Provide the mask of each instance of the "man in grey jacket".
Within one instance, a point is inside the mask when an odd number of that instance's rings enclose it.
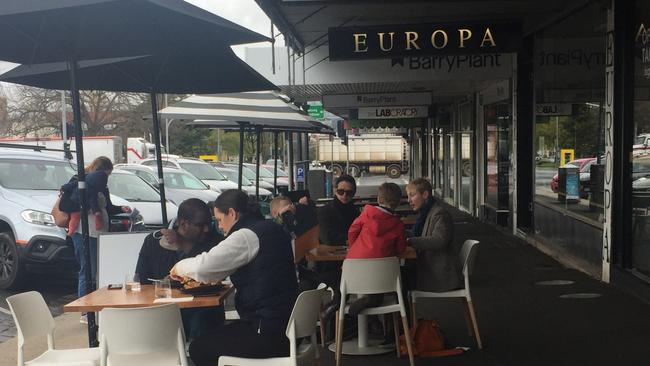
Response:
[[[409,183],[406,188],[410,205],[414,211],[418,212],[418,217],[413,228],[413,235],[407,242],[417,251],[417,289],[422,291],[441,292],[462,288],[462,275],[458,255],[453,245],[454,237],[454,226],[451,216],[444,206],[433,197],[431,183],[423,178],[417,178]]]

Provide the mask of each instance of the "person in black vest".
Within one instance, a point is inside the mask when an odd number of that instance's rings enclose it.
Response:
[[[298,292],[290,237],[281,226],[270,220],[264,220],[256,203],[251,203],[244,192],[232,189],[224,191],[214,202],[214,213],[226,237],[221,243],[205,253],[178,262],[170,271],[171,277],[180,280],[190,278],[200,282],[217,282],[228,276],[237,290],[235,304],[240,320],[230,323],[196,339],[190,345],[190,357],[197,366],[216,364],[221,355],[252,358],[284,357],[289,355],[289,342],[285,335],[286,326]]]
[[[146,236],[140,251],[136,267],[136,273],[141,284],[152,284],[151,279],[161,279],[168,275],[171,268],[182,259],[193,257],[201,253],[206,252],[223,240],[223,236],[218,233],[212,222],[212,212],[206,203],[199,199],[191,198],[184,201],[179,205],[176,220],[173,229],[163,229],[159,231],[166,240],[166,244],[156,231]],[[194,308],[180,309],[185,333],[188,339],[193,339],[224,323],[224,309],[222,305],[216,307]]]

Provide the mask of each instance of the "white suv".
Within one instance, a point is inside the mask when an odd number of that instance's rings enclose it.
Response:
[[[0,149],[0,289],[18,287],[25,279],[26,272],[39,272],[43,273],[66,272],[76,270],[77,265],[71,240],[67,238],[65,230],[56,226],[50,212],[57,198],[59,189],[76,173],[76,164],[67,160],[43,153],[14,149]],[[111,225],[114,229],[118,225],[129,225],[118,231],[130,230],[133,225],[142,223],[130,222],[127,213],[125,217],[111,217]],[[128,202],[111,194],[111,200],[114,204],[130,206]],[[140,216],[133,221],[143,221]],[[124,219],[130,223],[124,224]]]
[[[169,158],[163,157],[162,163],[163,167],[170,167],[184,170],[192,174],[209,186],[213,190],[220,193],[228,189],[237,189],[238,185],[235,183],[228,180],[225,176],[220,173],[209,164],[199,159],[189,158]],[[140,164],[157,169],[157,164],[156,159],[145,159]]]

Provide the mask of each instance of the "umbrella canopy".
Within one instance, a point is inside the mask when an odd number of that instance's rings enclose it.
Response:
[[[0,5],[0,60],[24,64],[120,57],[158,53],[162,50],[175,49],[209,49],[216,46],[268,41],[268,38],[181,0],[3,0]]]
[[[180,54],[167,52],[164,56],[141,56],[82,61],[78,62],[77,83],[80,90],[97,90],[131,92],[148,92],[183,94],[275,89],[276,87],[235,55],[229,47],[221,47],[218,51],[206,52],[205,57],[189,57],[184,53]],[[50,89],[65,90],[70,89],[70,78],[67,64],[62,62],[31,65],[22,65],[0,75],[0,81],[8,82]]]
[[[309,116],[293,105],[288,103],[277,93],[270,91],[262,91],[260,92],[251,92],[207,95],[194,95],[159,111],[159,115],[164,118],[187,120],[193,120],[188,125],[199,127],[223,128],[227,129],[240,127],[251,128],[259,127],[264,130],[293,131],[327,133],[329,128]]]

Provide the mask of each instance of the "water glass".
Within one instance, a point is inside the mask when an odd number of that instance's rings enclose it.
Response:
[[[165,278],[160,280],[156,280],[154,283],[154,298],[172,298],[172,294],[170,281],[169,278]]]
[[[141,290],[141,286],[139,276],[136,272],[136,274],[127,274],[125,277],[124,289],[127,291],[140,292]]]

